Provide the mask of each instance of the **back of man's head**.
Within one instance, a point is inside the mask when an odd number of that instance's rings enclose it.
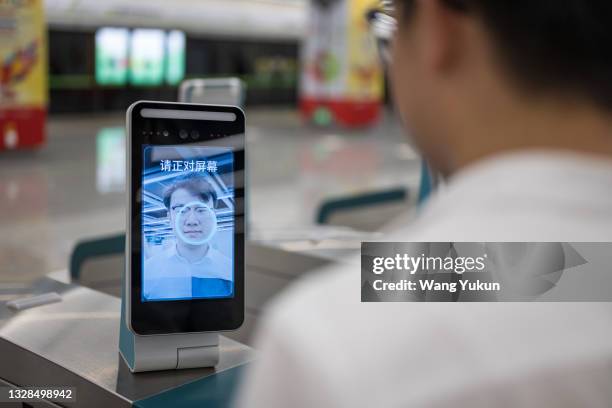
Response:
[[[607,108],[612,110],[612,2],[607,0],[445,0],[449,7],[467,13],[475,13],[480,17],[491,34],[503,63],[507,64],[513,75],[527,87],[544,88],[559,88],[581,93]]]
[[[401,89],[402,74],[414,74],[417,78],[405,90],[397,89],[398,102],[416,132],[423,131],[433,140],[444,132],[434,123],[426,123],[427,115],[433,116],[428,120],[452,119],[451,105],[457,115],[470,116],[461,104],[471,104],[480,110],[482,125],[489,133],[515,121],[530,121],[529,117],[510,117],[509,112],[515,108],[504,104],[510,99],[500,93],[497,85],[476,61],[487,52],[510,90],[515,91],[526,105],[534,101],[561,102],[556,108],[559,119],[567,118],[558,107],[564,103],[587,106],[603,115],[612,114],[612,1],[602,0],[396,0],[400,30],[399,41],[412,42],[408,47],[396,46],[395,59],[403,52],[410,55],[393,74]],[[421,104],[428,104],[439,111],[437,117],[414,104],[418,102],[409,100],[412,89]],[[449,99],[446,106],[438,106],[436,98],[443,94],[441,89],[457,95],[455,100]],[[441,74],[433,82],[423,72],[438,70]],[[453,78],[455,65],[462,65],[463,73],[455,76],[455,83],[446,79]],[[413,70],[412,63],[422,63],[420,69]],[[439,157],[448,158],[450,154],[437,152]],[[565,110],[579,114],[579,110],[573,107]],[[454,128],[461,128],[463,123],[454,123]],[[535,112],[540,109],[532,106],[529,111]],[[463,55],[465,61],[457,63]],[[443,82],[445,87],[436,87]],[[470,77],[469,70],[475,71]]]

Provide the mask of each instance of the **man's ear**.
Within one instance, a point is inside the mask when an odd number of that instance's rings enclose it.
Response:
[[[463,56],[465,43],[466,15],[462,12],[454,9],[444,4],[443,0],[417,0],[420,14],[423,45],[422,49],[424,60],[428,68],[441,73],[446,73],[449,69],[453,69]]]

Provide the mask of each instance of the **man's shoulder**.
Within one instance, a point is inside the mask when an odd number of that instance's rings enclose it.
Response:
[[[538,355],[537,362],[547,367],[571,367],[572,362],[588,355],[612,356],[612,344],[607,340],[612,334],[612,307],[604,304],[552,303],[404,303],[400,302],[378,303],[362,303],[360,299],[360,268],[354,264],[339,268],[323,270],[299,282],[284,293],[273,304],[267,327],[291,347],[321,365],[317,370],[337,386],[367,387],[372,377],[383,375],[389,382],[383,386],[389,391],[389,398],[397,398],[401,401],[388,400],[389,405],[401,405],[410,400],[435,398],[442,388],[451,393],[454,389],[484,383],[492,378],[512,378],[521,372],[532,372],[535,367],[533,355]],[[439,390],[432,386],[432,373],[422,377],[423,372],[436,373]],[[409,383],[413,391],[403,394],[397,391]],[[514,359],[507,359],[507,352],[511,352]],[[468,374],[465,367],[473,368]],[[397,374],[391,378],[388,373]]]
[[[177,251],[175,246],[167,246],[169,247],[162,248],[158,251],[156,253],[151,259],[155,258],[159,259],[166,258],[170,258],[176,255]]]
[[[214,247],[211,247],[207,256],[211,261],[223,267],[230,267],[231,265],[231,259],[223,253],[218,249]]]
[[[228,259],[230,258],[227,256],[220,250],[214,246],[211,246],[209,250],[209,256],[213,258]]]
[[[154,268],[160,265],[164,264],[172,259],[176,255],[176,251],[172,248],[166,248],[160,250],[153,255],[145,261],[145,268]]]

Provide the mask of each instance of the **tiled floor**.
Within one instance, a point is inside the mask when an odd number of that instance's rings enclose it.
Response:
[[[0,282],[24,282],[58,269],[66,268],[72,246],[80,239],[116,233],[124,229],[124,176],[121,168],[124,158],[122,146],[124,118],[121,114],[51,118],[48,127],[48,143],[38,151],[0,152]],[[419,161],[405,142],[398,122],[389,113],[376,127],[358,131],[316,128],[302,125],[296,112],[288,110],[257,109],[248,111],[247,133],[251,209],[250,216],[252,230],[279,230],[306,227],[313,224],[316,211],[322,200],[347,194],[405,185],[414,191],[419,175]]]

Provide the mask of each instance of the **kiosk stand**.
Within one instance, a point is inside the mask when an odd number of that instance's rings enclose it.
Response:
[[[219,333],[196,333],[142,336],[135,334],[127,327],[125,317],[125,298],[123,290],[121,311],[119,349],[122,357],[132,372],[138,372],[164,370],[192,368],[214,367],[219,362]]]

